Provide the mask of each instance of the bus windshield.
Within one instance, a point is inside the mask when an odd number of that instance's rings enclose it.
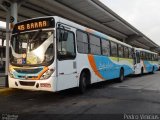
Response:
[[[50,62],[54,59],[54,38],[54,31],[52,30],[38,30],[36,31],[21,33],[13,35],[12,34],[11,43],[11,64],[22,65],[37,65],[39,64],[44,65]]]

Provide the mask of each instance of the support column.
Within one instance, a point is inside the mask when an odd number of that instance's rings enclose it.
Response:
[[[6,55],[5,64],[6,62],[5,66],[5,70],[6,80],[5,84],[7,84],[4,86],[8,87],[8,75],[9,61],[9,46],[10,32],[9,26],[10,20],[10,11],[7,12],[6,23]]]
[[[17,10],[17,2],[13,2],[11,5],[10,9],[8,9],[6,20],[6,64],[5,68],[6,82],[6,87],[8,87],[8,77],[9,63],[10,58],[9,57],[9,47],[10,33],[10,24],[8,23],[12,22],[10,20],[11,15],[14,19],[13,23],[12,21],[13,26],[16,22],[17,24],[17,13],[18,15]]]
[[[1,66],[2,64],[4,68],[3,61],[4,57],[3,59],[4,53],[3,55],[4,51],[2,51],[0,52],[1,54]],[[2,33],[2,42],[1,40],[2,44],[2,48],[4,46],[4,42],[5,38],[4,40],[3,35],[5,33]]]
[[[15,17],[14,18],[13,24],[17,23],[18,10],[17,7],[17,2],[13,2],[11,6],[11,16]]]
[[[1,59],[0,64],[3,65],[3,55],[4,57],[3,52],[5,51],[0,51],[0,57]],[[3,33],[2,35],[2,48],[4,44],[4,42]]]

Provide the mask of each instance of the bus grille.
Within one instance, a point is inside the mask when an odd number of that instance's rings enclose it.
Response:
[[[23,86],[34,86],[35,84],[35,82],[28,82],[20,81],[19,83]]]

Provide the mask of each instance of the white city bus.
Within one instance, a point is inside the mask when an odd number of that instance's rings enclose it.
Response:
[[[83,93],[85,90],[87,85],[105,80],[109,80],[117,78],[121,81],[123,81],[124,77],[134,72],[133,65],[133,60],[132,56],[133,50],[132,46],[126,44],[106,35],[99,32],[77,24],[73,22],[57,16],[47,17],[36,18],[20,22],[15,25],[12,33],[11,42],[11,57],[9,69],[9,87],[14,88],[33,90],[51,91],[53,92],[75,87],[79,87],[79,90]]]
[[[138,74],[149,73],[153,73],[158,70],[159,67],[158,62],[158,54],[154,52],[144,49],[140,48],[134,48],[135,53],[134,62],[134,66],[135,70],[134,74]]]

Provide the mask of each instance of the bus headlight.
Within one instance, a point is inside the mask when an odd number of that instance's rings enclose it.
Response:
[[[54,69],[50,69],[46,71],[40,78],[40,80],[48,79],[53,73],[54,71]]]
[[[9,70],[9,76],[12,78],[14,78],[13,71]]]

